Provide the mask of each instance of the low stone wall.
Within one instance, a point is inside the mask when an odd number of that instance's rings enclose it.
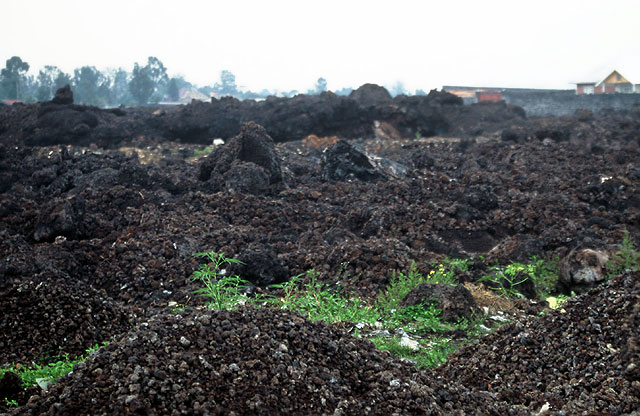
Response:
[[[576,95],[575,90],[541,91],[513,91],[505,90],[502,94],[503,98],[507,103],[519,106],[523,108],[528,116],[554,116],[572,114],[579,109],[586,109],[596,112],[605,109],[628,109],[635,105],[640,105],[640,94],[609,94],[587,95]]]

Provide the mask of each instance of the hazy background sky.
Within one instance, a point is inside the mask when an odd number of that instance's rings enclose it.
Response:
[[[239,87],[251,89],[306,90],[320,77],[326,78],[330,90],[357,86],[369,82],[390,86],[401,80],[407,90],[440,88],[444,85],[459,85],[573,89],[572,82],[603,79],[612,69],[617,69],[634,83],[640,83],[640,0],[580,1],[553,0],[519,1],[468,0],[432,1],[265,1],[55,0],[0,0],[0,68],[10,56],[18,55],[31,65],[30,73],[34,74],[45,65],[55,65],[69,73],[80,66],[91,65],[101,69],[122,67],[130,72],[135,62],[145,64],[148,56],[155,56],[163,62],[170,75],[180,74],[197,86],[211,85],[219,80],[220,70],[227,69],[234,73]]]

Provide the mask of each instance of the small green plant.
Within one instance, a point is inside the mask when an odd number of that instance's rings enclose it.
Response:
[[[199,156],[210,154],[212,152],[213,148],[212,146],[208,146],[202,149],[195,149],[194,152],[194,156],[198,157]]]
[[[44,364],[34,364],[30,366],[22,366],[12,365],[8,368],[4,368],[0,369],[0,379],[8,371],[13,371],[21,378],[23,387],[28,387],[37,384],[38,379],[44,379],[50,382],[55,382],[60,378],[72,371],[73,367],[77,364],[86,360],[91,353],[108,344],[109,342],[105,341],[91,347],[86,350],[86,354],[73,358],[67,353],[57,356],[57,360]]]
[[[555,288],[558,279],[560,259],[556,258],[549,260],[545,260],[537,256],[533,256],[530,263],[529,263],[527,272],[533,280],[537,295],[540,299],[544,299],[549,296]]]
[[[449,354],[456,350],[458,347],[447,338],[431,338],[427,340],[418,340],[419,348],[416,350],[410,347],[401,345],[401,340],[397,337],[386,338],[384,337],[375,337],[370,339],[378,349],[388,351],[393,355],[402,358],[406,358],[414,361],[417,368],[433,368],[445,362]]]
[[[498,292],[502,296],[512,298],[524,297],[518,290],[517,286],[529,280],[530,276],[528,266],[515,262],[513,262],[505,267],[499,266],[494,266],[489,268],[494,272],[477,280],[480,282],[491,282],[490,288]]]
[[[420,284],[425,282],[424,278],[418,271],[415,263],[412,263],[407,274],[395,272],[393,272],[391,280],[388,286],[384,291],[380,292],[376,300],[376,307],[383,313],[388,314],[392,310],[397,308],[401,300],[412,290]]]
[[[199,281],[204,284],[204,288],[196,289],[195,293],[208,298],[210,307],[217,310],[232,309],[238,305],[244,297],[243,289],[249,283],[236,275],[226,276],[226,271],[223,267],[226,265],[237,264],[243,264],[241,261],[225,257],[224,253],[205,252],[193,254],[197,257],[207,258],[208,262],[200,265],[199,269],[193,272],[191,279],[195,281]]]
[[[567,301],[569,298],[569,296],[561,294],[558,294],[560,295],[547,297],[546,300],[549,305],[550,309],[558,309],[562,307]]]
[[[426,276],[429,283],[437,283],[446,284],[454,286],[458,284],[458,280],[456,274],[457,271],[466,272],[469,270],[469,261],[466,259],[451,259],[447,257],[442,262],[436,263],[438,262],[431,263],[432,268]]]
[[[611,255],[610,259],[607,263],[607,278],[611,279],[612,278],[627,271],[634,271],[640,269],[640,251],[635,248],[635,243],[627,230],[624,230],[623,239],[619,250]]]
[[[542,299],[547,298],[553,289],[558,279],[558,260],[547,261],[536,256],[533,256],[528,264],[513,262],[506,266],[492,266],[490,269],[492,273],[481,278],[477,281],[490,283],[490,288],[496,291],[502,296],[512,298],[523,297],[520,292],[518,286],[529,280],[533,282],[537,296]]]
[[[427,305],[422,304],[418,305],[410,306],[400,308],[394,311],[389,318],[385,322],[387,327],[397,328],[401,327],[407,331],[419,333],[434,333],[449,329],[443,323],[439,317],[441,310],[433,305]]]
[[[299,275],[287,282],[270,286],[275,289],[282,289],[284,295],[279,298],[264,299],[288,310],[295,310],[304,314],[312,321],[321,320],[328,323],[341,322],[362,322],[373,323],[379,318],[376,310],[357,297],[352,297],[346,294],[341,294],[329,289],[326,285],[318,282],[316,273],[310,270],[307,274],[307,281],[303,284],[303,275]],[[302,284],[302,288],[298,287]]]
[[[4,400],[6,408],[7,407],[18,407],[18,402],[15,400],[14,399],[10,400],[9,399],[5,397]]]

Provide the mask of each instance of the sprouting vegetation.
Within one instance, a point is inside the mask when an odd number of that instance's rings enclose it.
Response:
[[[551,291],[557,280],[557,267],[551,263],[534,256],[529,264],[525,264],[513,262],[505,266],[494,266],[490,267],[491,273],[482,277],[477,281],[490,283],[489,287],[494,290],[501,296],[512,298],[518,298],[523,297],[521,291],[524,283],[530,281],[533,283],[538,297],[543,298]]]
[[[198,157],[201,156],[210,154],[213,150],[213,146],[206,146],[205,148],[201,149],[195,149],[194,152],[194,156]]]
[[[624,230],[623,239],[619,250],[611,255],[611,257],[607,263],[607,271],[608,269],[607,277],[610,278],[628,271],[640,270],[640,251],[635,247],[635,243],[628,230]]]
[[[238,260],[225,257],[224,253],[219,253],[208,252],[204,253],[197,253],[193,256],[198,257],[206,258],[208,262],[200,265],[199,269],[194,272],[191,277],[192,280],[202,282],[204,287],[195,291],[196,293],[207,298],[209,307],[217,310],[230,309],[234,309],[245,297],[243,289],[249,283],[236,275],[226,275],[226,270],[222,266],[243,263]]]
[[[363,322],[372,324],[380,318],[377,310],[359,298],[350,296],[330,289],[325,285],[317,281],[317,275],[313,270],[306,274],[308,278],[306,283],[302,283],[302,276],[298,276],[285,283],[271,286],[275,289],[281,289],[285,295],[281,297],[261,298],[268,303],[290,310],[294,310],[304,314],[312,321],[322,320],[328,323],[343,322]]]
[[[447,355],[459,347],[460,341],[451,340],[446,334],[457,331],[464,331],[470,338],[485,332],[479,330],[481,319],[461,320],[457,322],[446,322],[441,319],[441,310],[435,305],[400,306],[402,298],[421,283],[457,284],[456,272],[468,272],[469,260],[447,259],[431,264],[424,276],[413,263],[407,272],[395,272],[389,285],[372,299],[364,299],[346,292],[337,282],[331,285],[320,282],[317,273],[312,271],[296,276],[287,282],[270,286],[278,295],[244,296],[243,287],[248,283],[235,275],[228,275],[224,267],[239,261],[225,257],[223,253],[206,252],[195,254],[207,260],[192,276],[193,280],[202,282],[204,286],[196,292],[207,298],[209,307],[216,309],[234,309],[241,303],[250,303],[257,307],[276,307],[299,312],[312,321],[321,320],[330,324],[339,323],[352,327],[355,336],[367,335],[376,329],[386,331],[387,337],[372,337],[379,348],[388,350],[396,355],[414,360],[417,366],[434,366],[443,363]],[[408,339],[413,344],[409,349],[402,343]],[[341,275],[347,273],[341,269]]]
[[[297,276],[284,283],[270,286],[274,294],[246,296],[243,288],[249,283],[236,275],[229,275],[226,268],[240,261],[226,257],[223,253],[205,252],[194,255],[208,260],[190,277],[204,286],[195,292],[207,298],[209,307],[216,309],[233,309],[244,303],[249,303],[257,307],[276,307],[299,312],[312,321],[321,320],[330,324],[340,323],[342,327],[350,327],[354,336],[370,338],[378,348],[389,351],[396,356],[411,359],[419,367],[432,367],[443,363],[448,355],[465,342],[486,333],[489,329],[483,325],[483,317],[479,316],[448,323],[441,318],[441,311],[436,304],[407,306],[401,306],[402,299],[421,283],[459,284],[457,274],[468,272],[471,264],[469,260],[448,258],[430,264],[423,275],[414,262],[406,272],[394,272],[388,286],[372,298],[364,299],[344,290],[337,281],[330,285],[319,281],[317,273],[312,270]],[[529,263],[513,262],[507,265],[489,267],[490,273],[478,280],[488,282],[497,295],[508,299],[522,297],[520,285],[530,279],[539,298],[548,300],[551,309],[561,308],[569,297],[562,295],[551,296],[557,279],[557,262],[533,257]],[[629,236],[625,234],[621,249],[612,258],[612,265],[622,270],[638,268],[639,256]],[[452,339],[451,333],[464,333],[464,338]],[[348,274],[342,266],[340,274]]]
[[[0,368],[0,380],[8,370],[15,373],[20,377],[23,388],[29,387],[38,384],[44,383],[48,384],[57,382],[62,377],[72,371],[75,365],[86,360],[91,353],[108,344],[108,342],[104,341],[87,349],[85,354],[73,358],[67,353],[49,359],[44,363],[35,363],[29,366],[13,364]],[[4,397],[5,407],[14,407],[18,406],[18,401]]]
[[[409,359],[415,362],[416,367],[421,368],[427,367],[432,368],[444,363],[449,355],[459,347],[448,338],[433,338],[426,340],[419,340],[417,349],[402,344],[402,340],[397,337],[373,337],[371,340],[377,348],[389,352],[395,356]]]

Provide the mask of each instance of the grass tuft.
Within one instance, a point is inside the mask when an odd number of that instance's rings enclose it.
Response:
[[[620,248],[617,252],[613,253],[610,259],[607,263],[607,278],[611,279],[612,278],[627,271],[631,271],[640,270],[640,251],[635,246],[635,242],[626,229],[624,230],[623,239]]]

